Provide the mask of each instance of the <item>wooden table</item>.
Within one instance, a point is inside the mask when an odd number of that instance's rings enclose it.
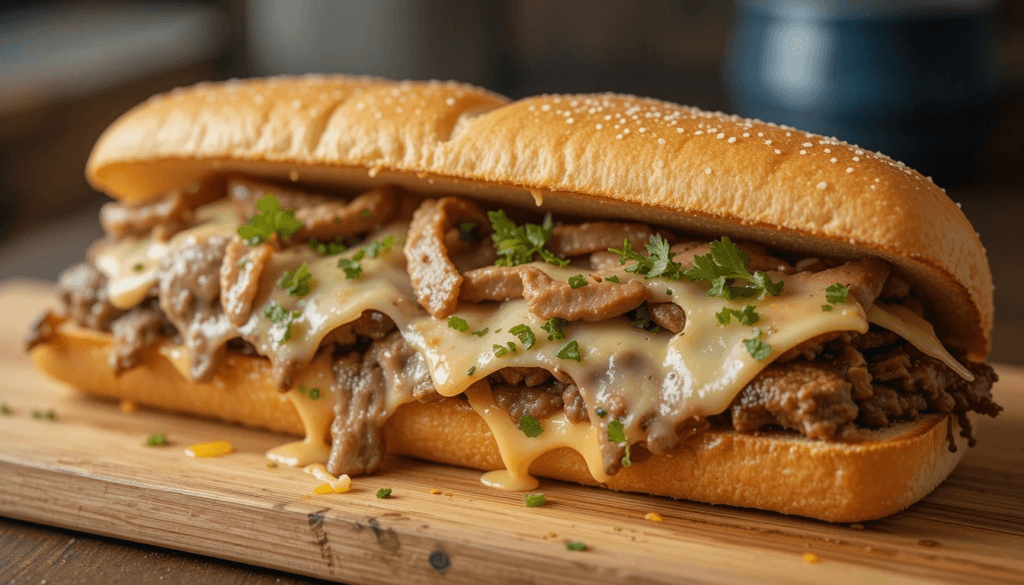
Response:
[[[518,582],[522,583],[733,582],[1023,582],[1024,568],[1024,368],[1001,367],[997,397],[1006,409],[997,419],[984,419],[977,430],[979,447],[970,451],[950,479],[917,505],[888,519],[851,525],[836,525],[769,513],[612,492],[549,481],[541,485],[551,503],[543,508],[525,509],[519,495],[481,487],[477,472],[393,458],[380,476],[356,480],[357,489],[348,495],[314,496],[315,481],[294,469],[267,470],[260,452],[282,438],[271,434],[153,412],[121,413],[115,405],[82,397],[38,375],[29,366],[18,341],[33,313],[50,301],[48,287],[20,282],[0,286],[0,308],[5,316],[0,338],[0,398],[16,408],[10,419],[0,418],[0,497],[0,514],[19,519],[0,519],[0,583],[306,583],[308,578],[151,546],[157,544],[321,576],[375,582]],[[239,452],[212,465],[182,457],[180,446],[215,435],[229,437]],[[156,428],[168,429],[175,444],[164,451],[146,451],[136,437]],[[33,407],[56,409],[57,421],[32,420],[27,411]],[[135,544],[74,532],[68,527],[125,537],[150,544]],[[587,541],[587,552],[567,552],[563,545],[568,539]],[[372,496],[379,484],[394,488],[394,498],[381,501]],[[153,465],[141,471],[136,454],[145,453]],[[645,521],[644,514],[654,511],[665,517],[663,522]],[[53,434],[54,444],[38,446],[38,439]],[[47,529],[25,519],[64,527]]]

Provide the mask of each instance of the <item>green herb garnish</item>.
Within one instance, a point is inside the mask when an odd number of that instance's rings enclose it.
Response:
[[[560,318],[555,317],[550,319],[541,326],[542,329],[548,333],[548,341],[557,341],[565,338],[565,333],[564,329],[570,322]]]
[[[331,256],[343,253],[347,250],[347,246],[343,243],[343,239],[340,236],[331,242],[321,242],[313,238],[309,239],[308,246],[322,256]]]
[[[566,266],[570,260],[560,258],[543,247],[551,240],[554,224],[550,213],[546,215],[541,226],[528,223],[518,227],[502,210],[488,212],[488,216],[491,222],[494,232],[491,237],[499,257],[495,265],[504,266],[515,266],[531,262],[535,254],[539,254],[544,261],[559,266]]]
[[[529,415],[523,415],[519,421],[519,427],[526,436],[530,438],[535,438],[542,434],[543,430],[539,421],[535,418]]]
[[[716,314],[719,323],[723,325],[727,325],[731,322],[731,317],[735,316],[740,323],[748,326],[756,324],[760,320],[760,316],[752,305],[746,305],[742,310],[738,310],[726,307]]]
[[[467,371],[467,376],[471,376],[475,373],[476,369],[476,366],[471,366]]]
[[[301,311],[290,311],[285,309],[274,301],[265,307],[263,314],[266,317],[273,323],[283,327],[282,335],[275,342],[279,345],[291,340],[293,320],[301,315]]]
[[[337,266],[343,270],[346,276],[346,279],[350,279],[354,280],[359,278],[362,273],[362,267],[357,261],[347,258],[343,258],[338,261]]]
[[[830,304],[834,305],[839,304],[846,304],[848,295],[850,289],[848,286],[844,286],[838,283],[835,283],[826,288],[826,301]]]
[[[577,341],[573,340],[567,343],[557,352],[556,356],[561,359],[565,359],[580,362],[582,358]]]
[[[378,241],[372,241],[364,246],[366,256],[375,259],[383,252],[390,252],[392,249],[396,241],[394,235],[389,235]],[[361,257],[357,259],[358,261]]]
[[[468,325],[467,321],[463,319],[456,316],[452,316],[447,319],[447,324],[449,328],[459,331],[464,332],[468,330]]]
[[[149,435],[147,439],[145,444],[148,446],[166,446],[168,442],[166,434],[160,433],[158,434],[153,434]]]
[[[300,297],[307,295],[310,289],[311,277],[307,264],[303,261],[296,270],[286,272],[281,276],[277,282],[278,286],[288,292],[291,296]]]
[[[524,502],[527,507],[538,507],[542,506],[546,504],[546,499],[545,495],[541,493],[542,494],[524,494]]]
[[[616,283],[620,283],[620,278],[616,275],[611,275],[603,278],[604,281]]]
[[[582,275],[576,275],[568,278],[568,283],[572,289],[577,289],[587,285],[588,283],[587,279]]]
[[[582,542],[569,541],[565,543],[566,550],[571,551],[584,551],[587,549],[587,545]]]
[[[361,211],[359,215],[361,218],[365,218],[370,216],[371,212],[369,209],[365,209]]]
[[[483,330],[475,331],[471,333],[471,334],[475,336],[482,337],[489,332],[489,328],[484,328]]]
[[[380,499],[386,499],[390,497],[392,493],[392,488],[380,488],[376,493],[376,497]]]
[[[607,415],[607,411],[603,408],[599,407],[595,409],[595,414],[599,417],[603,418]]]
[[[683,273],[690,281],[710,281],[711,285],[707,296],[721,296],[727,299],[756,297],[762,301],[768,293],[777,296],[783,291],[784,282],[773,283],[768,274],[760,272],[750,273],[746,266],[749,261],[749,256],[733,243],[727,236],[723,236],[720,242],[710,242],[710,253],[694,257],[694,265]],[[736,279],[746,281],[743,286],[729,285],[728,281]]]
[[[247,244],[254,246],[269,240],[276,236],[286,242],[303,224],[295,218],[295,211],[291,209],[282,209],[274,196],[269,194],[256,202],[258,213],[249,218],[248,222],[238,228],[237,232]]]
[[[609,249],[609,251],[620,256],[620,264],[624,264],[631,259],[637,263],[627,267],[626,272],[645,275],[645,279],[661,277],[677,280],[681,278],[682,264],[673,261],[675,253],[670,251],[668,241],[658,234],[654,234],[649,239],[646,245],[648,257],[632,249],[630,240],[625,239],[621,250]]]
[[[509,333],[518,337],[523,345],[524,349],[529,350],[535,345],[536,341],[535,336],[530,327],[524,324],[520,324],[509,329]]]
[[[145,265],[142,263],[137,263],[133,266],[133,270],[136,272],[141,272],[145,270]]]
[[[307,388],[304,384],[300,384],[299,393],[307,397],[312,400],[316,400],[320,398],[321,392],[318,387]]]
[[[0,414],[5,415],[9,415],[13,412],[10,406],[6,403],[0,403]]]
[[[630,455],[630,446],[624,430],[624,424],[619,420],[612,420],[608,426],[608,440],[613,443],[625,446],[625,454],[620,461],[624,467],[630,467],[632,463]]]
[[[493,345],[493,350],[496,357],[501,357],[507,355],[512,355],[517,353],[517,348],[514,342],[508,342],[506,346],[503,346],[496,344]]]
[[[821,311],[826,312],[831,311],[833,309],[833,305],[825,304],[821,306]]]
[[[755,359],[762,361],[768,357],[772,349],[770,345],[760,340],[762,333],[759,329],[754,329],[754,337],[751,339],[744,339],[743,342],[750,355]]]

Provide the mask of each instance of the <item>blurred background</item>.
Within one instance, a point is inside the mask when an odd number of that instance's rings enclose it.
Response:
[[[367,74],[398,78],[450,78],[477,84],[512,97],[548,92],[617,91],[742,114],[832,135],[893,156],[934,177],[964,209],[987,245],[998,284],[994,360],[1024,363],[1024,345],[1015,339],[1024,331],[1024,277],[1018,267],[1024,248],[1020,225],[1024,220],[1024,146],[1024,3],[1019,0],[788,0],[521,0],[485,2],[466,0],[241,0],[118,2],[0,0],[0,282],[15,276],[54,279],[63,268],[81,259],[88,244],[101,235],[96,215],[102,200],[83,180],[83,168],[93,142],[119,114],[154,93],[203,80],[309,72]]]

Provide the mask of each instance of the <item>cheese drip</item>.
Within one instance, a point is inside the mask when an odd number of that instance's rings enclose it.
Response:
[[[731,301],[706,295],[706,284],[657,278],[649,280],[620,268],[613,272],[623,282],[634,280],[644,283],[651,303],[674,302],[686,312],[686,326],[680,334],[649,332],[632,326],[625,316],[598,322],[574,322],[567,326],[565,340],[548,340],[540,320],[521,299],[498,303],[462,303],[454,314],[468,321],[469,331],[461,332],[428,315],[415,300],[401,248],[409,224],[396,221],[367,236],[367,242],[395,236],[393,250],[359,261],[363,274],[352,280],[337,266],[340,258],[352,258],[356,249],[339,256],[322,257],[302,245],[275,253],[264,269],[250,319],[239,329],[263,356],[301,368],[298,382],[320,388],[320,399],[312,400],[293,389],[289,395],[305,425],[306,439],[271,450],[268,457],[295,466],[325,461],[328,449],[324,440],[334,412],[328,358],[315,356],[321,343],[334,330],[359,318],[366,311],[380,311],[394,321],[408,343],[424,356],[438,393],[454,397],[494,372],[507,367],[538,367],[572,376],[588,407],[591,422],[599,419],[594,409],[617,395],[625,398],[626,408],[620,419],[630,445],[646,439],[641,421],[654,414],[671,426],[695,416],[709,416],[724,411],[742,388],[778,355],[818,335],[838,331],[867,332],[869,319],[903,337],[964,375],[965,370],[945,352],[929,324],[899,307],[875,308],[867,315],[857,303],[844,304],[824,312],[825,288],[805,274],[786,276],[772,272],[773,279],[786,281],[783,294],[755,303],[760,319],[754,326],[720,325],[715,315],[724,308],[741,309],[749,300]],[[530,490],[529,464],[546,451],[567,445],[582,454],[596,480],[606,481],[599,454],[597,426],[568,423],[562,414],[542,421],[546,433],[528,439],[487,392],[472,390],[470,404],[485,419],[497,442],[508,473],[487,475],[488,484]],[[141,301],[157,278],[157,273],[132,274],[139,257],[154,258],[185,238],[209,231],[232,232],[238,224],[222,202],[198,210],[205,223],[177,235],[169,242],[124,242],[107,248],[99,255],[122,304]],[[276,283],[284,272],[294,270],[305,262],[312,276],[309,294],[294,298]],[[271,323],[263,312],[274,303],[296,313],[289,340],[283,340],[284,325]],[[765,361],[754,360],[743,343],[758,336],[773,349]],[[533,263],[551,277],[562,282],[586,270]],[[528,351],[509,330],[516,325],[527,325],[536,336],[537,344]],[[413,397],[389,387],[386,402],[389,414]],[[578,343],[581,361],[558,359],[557,352],[572,340]],[[498,357],[493,347],[511,342],[517,351]],[[175,348],[175,363],[184,359],[182,348]],[[471,332],[489,330],[478,337]]]

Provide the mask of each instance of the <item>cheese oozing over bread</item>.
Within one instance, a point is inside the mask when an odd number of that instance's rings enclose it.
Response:
[[[367,236],[366,242],[393,239],[392,248],[360,258],[361,274],[353,279],[339,267],[339,259],[354,259],[358,249],[326,257],[305,246],[294,246],[275,252],[264,268],[249,319],[238,329],[263,357],[300,368],[289,397],[305,425],[306,439],[270,450],[268,457],[288,465],[306,465],[325,461],[330,450],[326,440],[334,412],[333,380],[329,352],[317,351],[332,332],[371,310],[390,316],[408,344],[424,357],[438,394],[449,398],[466,392],[470,405],[487,423],[499,447],[506,471],[487,475],[484,482],[511,489],[533,489],[536,484],[529,475],[530,463],[546,451],[567,446],[581,453],[596,481],[608,480],[602,467],[600,432],[607,432],[608,416],[600,407],[616,395],[625,397],[627,403],[618,419],[628,446],[646,440],[651,414],[672,425],[724,412],[740,390],[777,356],[808,340],[827,333],[844,331],[867,332],[870,321],[890,330],[970,379],[970,374],[942,347],[929,323],[902,307],[875,305],[866,311],[854,300],[823,312],[826,285],[804,273],[793,275],[770,274],[774,280],[785,280],[784,292],[755,303],[759,320],[755,325],[721,324],[715,315],[725,308],[740,310],[751,301],[707,296],[707,284],[626,273],[629,264],[601,274],[642,283],[652,303],[676,303],[686,314],[685,328],[678,334],[637,329],[623,316],[596,322],[573,322],[564,327],[565,339],[551,339],[541,326],[546,322],[530,311],[525,300],[460,304],[454,314],[468,323],[468,330],[460,331],[429,315],[416,300],[401,249],[409,223],[395,220]],[[159,279],[159,259],[175,246],[191,238],[233,234],[239,225],[229,204],[223,200],[197,209],[198,224],[163,242],[147,239],[128,239],[100,248],[93,261],[108,278],[112,303],[124,309],[142,302]],[[541,421],[543,433],[530,439],[497,404],[486,385],[477,383],[506,367],[541,368],[571,377],[587,405],[590,422],[572,423],[562,413]],[[294,296],[277,284],[282,275],[305,263],[311,276],[307,295]],[[576,267],[531,263],[553,279],[562,282],[589,271]],[[388,388],[386,403],[388,414],[414,399],[411,393]],[[294,313],[289,325],[272,322],[263,312],[274,304]],[[182,363],[182,374],[187,376],[187,348],[167,344],[162,351]],[[510,330],[520,324],[530,328],[537,340],[529,350]],[[756,360],[746,344],[757,339],[772,347],[769,356]],[[579,347],[579,360],[558,356],[573,341]],[[317,388],[315,399],[307,390]]]

